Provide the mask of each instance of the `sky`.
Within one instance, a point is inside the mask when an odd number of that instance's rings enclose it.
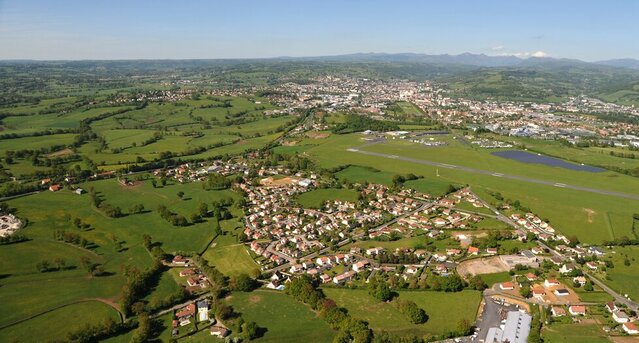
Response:
[[[166,0],[0,0],[0,59],[181,59],[204,58],[262,58],[286,56],[319,56],[374,52],[395,53],[407,52],[433,54],[483,53],[488,55],[545,56],[593,61],[617,58],[639,58],[639,1],[629,0],[604,1],[575,0],[536,1],[500,0],[435,1],[403,0],[384,1],[370,0],[238,0],[232,1]]]

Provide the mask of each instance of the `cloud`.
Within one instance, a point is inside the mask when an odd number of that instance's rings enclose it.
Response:
[[[503,45],[497,45],[499,46],[492,47],[491,50],[494,51],[503,51],[504,47]]]
[[[549,56],[546,52],[542,51],[537,51],[533,52],[503,52],[497,55],[502,56],[513,56],[521,58],[528,58],[533,57],[540,58],[549,57]]]

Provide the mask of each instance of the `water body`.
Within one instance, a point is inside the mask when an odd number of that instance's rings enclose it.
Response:
[[[492,152],[491,154],[500,157],[510,159],[525,163],[530,163],[541,164],[553,167],[559,167],[571,170],[593,172],[602,172],[606,169],[585,165],[582,165],[571,163],[561,159],[517,150],[509,150],[505,151]]]

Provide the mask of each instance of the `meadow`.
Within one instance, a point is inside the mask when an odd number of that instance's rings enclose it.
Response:
[[[601,343],[609,343],[610,341],[601,329],[595,324],[554,324],[545,327],[542,331],[542,335],[544,342],[553,343],[580,343],[584,342]]]
[[[205,191],[199,183],[183,184],[168,183],[165,187],[153,188],[150,181],[139,182],[134,186],[121,186],[116,179],[107,179],[80,186],[86,189],[92,186],[105,203],[123,208],[125,214],[132,205],[143,204],[146,210],[139,214],[128,214],[120,218],[110,218],[92,205],[88,194],[78,195],[66,189],[55,193],[47,191],[9,201],[9,205],[17,209],[17,215],[29,219],[29,224],[22,232],[31,240],[1,247],[3,258],[0,262],[1,287],[0,300],[3,305],[0,309],[0,326],[28,318],[33,315],[65,306],[71,308],[80,301],[97,300],[117,305],[118,297],[125,280],[120,269],[122,265],[132,265],[142,269],[151,266],[152,258],[142,244],[142,235],[151,235],[153,242],[161,242],[163,249],[169,253],[179,251],[203,251],[214,237],[216,222],[207,220],[184,227],[174,227],[159,216],[155,209],[161,204],[167,206],[170,210],[188,217],[192,213],[196,212],[200,203],[208,203],[225,199],[237,199],[239,195],[229,190]],[[165,273],[157,284],[149,290],[146,299],[151,305],[174,293],[179,286],[171,275]],[[54,230],[64,230],[78,234],[96,245],[93,249],[87,249],[54,240],[53,235]],[[36,264],[45,259],[52,264],[56,257],[64,258],[66,267],[61,270],[42,273],[37,270]],[[81,262],[82,257],[104,266],[107,276],[91,277]],[[77,229],[72,223],[72,218],[79,218],[91,228],[84,230]],[[185,193],[182,199],[176,195],[181,191]],[[31,319],[23,324],[29,325]]]
[[[62,307],[40,315],[29,320],[0,330],[0,341],[7,342],[39,342],[48,341],[54,338],[64,338],[66,334],[75,330],[86,324],[100,323],[107,318],[111,318],[117,323],[121,321],[118,312],[108,305],[97,301],[86,301]]]
[[[277,291],[257,290],[249,293],[235,292],[227,301],[241,314],[246,321],[255,321],[259,327],[267,329],[263,336],[254,342],[319,342],[331,342],[335,333],[318,315],[305,305],[297,301],[292,297]]]
[[[333,299],[340,306],[345,307],[354,318],[366,320],[375,332],[384,331],[401,335],[415,335],[420,336],[429,335],[437,335],[456,330],[459,320],[466,319],[472,323],[475,319],[481,298],[481,293],[477,291],[465,291],[454,293],[423,291],[399,291],[399,299],[413,301],[428,314],[429,318],[425,324],[412,324],[399,311],[393,303],[384,303],[375,299],[365,290],[338,288],[322,288],[327,297]]]

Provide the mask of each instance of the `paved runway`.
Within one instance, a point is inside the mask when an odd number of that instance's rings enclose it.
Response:
[[[481,174],[527,182],[552,186],[583,191],[592,193],[636,200],[639,200],[639,195],[612,191],[604,190],[581,186],[566,184],[514,175],[493,172],[485,170],[436,162],[394,155],[361,150],[357,148],[351,148],[346,151],[354,152],[367,155],[393,159],[426,165],[439,167],[441,168],[458,170],[466,172]]]

